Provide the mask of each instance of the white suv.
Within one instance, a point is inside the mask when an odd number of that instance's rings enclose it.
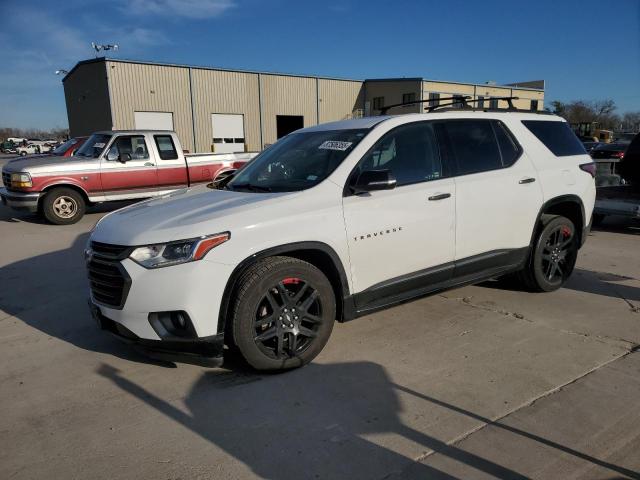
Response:
[[[528,290],[549,291],[559,288],[572,273],[578,251],[587,236],[595,198],[594,167],[580,142],[561,118],[545,114],[459,110],[435,113],[374,117],[325,124],[293,132],[260,154],[225,184],[184,190],[118,210],[104,217],[95,227],[86,251],[93,314],[100,326],[137,345],[157,358],[215,366],[222,363],[223,346],[237,349],[253,368],[272,370],[297,367],[311,361],[325,346],[334,324],[431,293],[512,273]]]

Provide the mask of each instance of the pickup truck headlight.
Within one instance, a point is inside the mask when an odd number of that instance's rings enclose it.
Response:
[[[129,256],[132,260],[144,267],[150,269],[185,263],[202,259],[213,248],[229,240],[230,236],[229,232],[228,232],[192,239],[176,241],[160,244],[149,245],[136,248]]]
[[[11,173],[10,181],[12,188],[21,188],[32,187],[32,180],[30,174],[25,172],[19,172],[17,173]]]

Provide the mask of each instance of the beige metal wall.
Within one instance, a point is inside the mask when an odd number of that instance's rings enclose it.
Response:
[[[166,66],[107,61],[106,65],[113,111],[113,129],[135,129],[134,111],[145,111],[172,112],[174,127],[184,148],[194,152],[189,81],[189,69],[185,67]]]
[[[358,117],[362,112],[364,108],[364,95],[363,82],[327,79],[318,79],[318,90],[319,122],[321,123]]]
[[[304,127],[317,125],[316,79],[307,77],[295,77],[265,74],[260,74],[262,115],[263,144],[272,144],[277,140],[276,115],[298,115],[304,117]]]
[[[260,115],[258,74],[250,73],[209,70],[192,68],[192,82],[195,123],[196,145],[195,151],[200,152],[211,151],[213,134],[212,130],[211,113],[243,114],[245,142],[248,151],[258,151],[262,149],[260,134]]]
[[[399,81],[367,81],[365,86],[366,100],[370,116],[379,114],[379,110],[373,111],[373,99],[376,97],[384,97],[384,105],[389,105],[402,103],[403,94],[410,93],[415,93],[416,100],[420,100],[421,89],[420,84],[422,82],[415,80],[403,80]],[[421,112],[420,103],[409,107],[395,108],[389,111],[389,114],[399,114]]]
[[[111,130],[112,126],[111,109],[109,99],[108,86],[105,63],[92,63],[80,66],[72,75],[65,78],[63,84],[70,132],[70,136],[85,136],[99,130]]]

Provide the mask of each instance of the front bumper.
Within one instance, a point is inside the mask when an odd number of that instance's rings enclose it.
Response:
[[[110,319],[103,314],[99,306],[89,302],[91,313],[99,328],[107,331],[123,342],[130,344],[142,354],[156,360],[185,363],[208,367],[220,367],[223,362],[224,334],[218,334],[203,338],[191,339],[153,340],[141,338],[121,324]]]
[[[21,192],[9,191],[4,187],[0,189],[0,196],[2,203],[16,210],[26,210],[32,212],[37,212],[38,208],[38,203],[40,196],[40,192]]]

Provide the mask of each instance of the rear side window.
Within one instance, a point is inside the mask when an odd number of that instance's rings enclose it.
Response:
[[[491,120],[452,120],[442,124],[446,133],[457,164],[457,174],[462,175],[498,169],[503,167],[500,152],[493,129]]]
[[[583,145],[578,138],[570,128],[566,122],[556,121],[530,120],[523,120],[522,122],[555,156],[563,156],[582,155],[587,153]]]
[[[175,146],[170,135],[155,135],[154,138],[158,149],[159,155],[162,160],[170,160],[178,158],[178,154],[176,150]]]
[[[495,122],[494,127],[495,133],[501,153],[503,166],[508,167],[514,164],[521,154],[521,147],[516,142],[513,136],[502,122]]]

